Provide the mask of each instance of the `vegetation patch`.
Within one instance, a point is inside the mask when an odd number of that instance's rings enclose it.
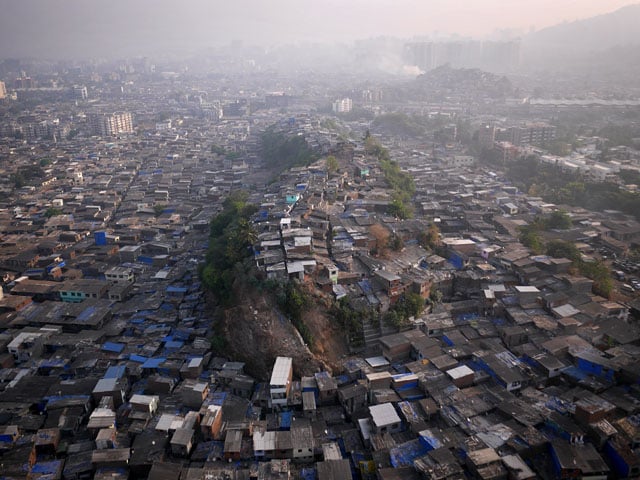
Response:
[[[275,126],[271,126],[261,135],[262,149],[262,155],[267,168],[274,171],[281,172],[294,167],[306,166],[318,159],[318,155],[302,135],[289,135],[284,132],[277,131]]]
[[[402,171],[399,165],[395,161],[391,160],[387,149],[381,146],[379,142],[367,132],[365,139],[365,152],[376,157],[387,182],[392,190],[392,200],[389,206],[389,214],[401,219],[411,218],[413,215],[412,199],[415,192],[415,184],[413,178],[407,173]]]

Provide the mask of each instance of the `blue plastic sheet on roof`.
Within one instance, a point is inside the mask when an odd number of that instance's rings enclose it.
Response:
[[[213,405],[222,406],[226,398],[227,394],[226,392],[214,392],[212,396],[212,403]]]
[[[158,358],[149,358],[141,367],[141,368],[150,369],[158,368],[166,359],[167,358],[160,357]]]
[[[395,381],[400,381],[405,378],[412,376],[413,374],[405,370],[405,372],[400,373],[392,375],[392,380]]]
[[[307,467],[306,467],[301,470],[300,475],[301,480],[316,480],[316,472],[315,468]]]
[[[47,368],[66,367],[68,364],[68,360],[60,358],[54,358],[50,359],[46,359],[40,362],[39,367],[40,368]]]
[[[163,323],[158,323],[160,324],[154,324],[150,325],[145,329],[145,333],[149,334],[150,333],[157,332],[170,331],[169,327]]]
[[[515,295],[509,295],[502,297],[501,302],[502,300],[502,303],[508,306],[516,305],[519,301],[518,297]]]
[[[419,457],[427,453],[427,449],[418,439],[396,446],[390,450],[390,459],[391,465],[395,468],[409,466],[413,466],[413,461]]]
[[[112,474],[112,472],[124,478],[128,478],[129,472],[128,468],[118,467],[106,467],[102,468],[96,468],[96,474],[101,474],[106,473],[110,477],[116,476]]]
[[[441,338],[444,343],[448,346],[454,346],[454,342],[445,335],[444,334]]]
[[[88,307],[81,312],[79,316],[78,314],[77,320],[83,322],[85,322],[89,320],[92,315],[96,312],[96,307],[91,306],[93,307]]]
[[[172,340],[165,343],[165,348],[168,349],[177,349],[181,348],[184,344],[184,342],[180,341],[176,341]]]
[[[47,475],[52,475],[58,472],[61,466],[62,460],[54,460],[52,461],[40,461],[34,464],[31,469],[31,473],[37,473]]]
[[[50,396],[46,396],[42,399],[48,403],[49,403],[61,400],[78,399],[85,401],[91,400],[90,399],[90,395],[52,395]]]
[[[443,446],[438,438],[434,436],[431,430],[427,430],[421,431],[419,435],[419,440],[427,451],[437,449]]]
[[[399,374],[404,374],[408,373],[408,370],[405,365],[403,365],[399,363],[395,363],[392,367]]]
[[[292,418],[292,412],[287,411],[280,413],[280,422],[279,429],[282,430],[289,430],[291,426]]]
[[[105,342],[102,346],[102,350],[104,351],[116,353],[120,353],[124,350],[125,346],[124,344],[111,342]]]
[[[166,292],[169,293],[181,293],[183,294],[187,292],[187,287],[169,286],[166,288]]]
[[[563,369],[562,368],[562,373],[578,381],[584,380],[588,378],[589,374],[585,372],[574,366],[570,366]]]
[[[174,330],[173,335],[174,339],[179,340],[185,341],[189,339],[190,336],[193,331],[193,328],[180,328],[182,329]]]
[[[373,294],[373,290],[371,285],[369,281],[367,280],[364,280],[357,282],[358,285],[361,289],[365,295]]]
[[[144,364],[148,359],[149,358],[139,355],[133,354],[129,356],[129,360],[134,362]]]
[[[121,378],[125,375],[126,371],[126,366],[124,365],[118,365],[116,366],[111,366],[107,369],[103,378],[107,379],[108,378],[113,378],[117,379]]]

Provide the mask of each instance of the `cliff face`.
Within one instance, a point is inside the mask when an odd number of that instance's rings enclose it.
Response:
[[[341,332],[333,326],[331,320],[322,304],[315,302],[305,314],[305,322],[313,334],[314,342],[310,350],[304,343],[298,332],[289,320],[277,310],[267,292],[244,291],[240,298],[244,299],[239,305],[225,310],[217,329],[218,335],[224,336],[227,342],[226,355],[234,360],[246,362],[246,372],[262,380],[268,380],[276,356],[289,356],[293,358],[295,376],[312,375],[320,370],[336,370],[338,360],[348,351]]]

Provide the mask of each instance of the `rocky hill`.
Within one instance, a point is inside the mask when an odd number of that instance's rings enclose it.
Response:
[[[486,98],[495,99],[508,97],[512,94],[513,86],[508,78],[474,68],[454,68],[447,64],[429,71],[419,76],[410,82],[396,88],[389,95],[397,96],[399,100],[420,101],[441,101],[446,99],[457,98],[477,99]]]
[[[534,32],[523,38],[524,44],[527,48],[537,48],[560,49],[564,51],[582,54],[590,52],[603,51],[617,46],[630,45],[640,45],[640,5],[636,4],[624,7],[610,13],[572,22],[560,24]]]
[[[304,322],[311,332],[314,340],[312,345],[307,346],[292,323],[278,308],[269,292],[253,288],[240,287],[243,300],[238,305],[224,310],[216,329],[217,334],[225,339],[224,353],[231,359],[246,362],[246,370],[258,379],[268,379],[276,356],[291,356],[294,360],[295,375],[299,377],[310,375],[321,370],[336,371],[339,360],[349,351],[343,333],[337,326],[326,307],[326,298],[314,297],[304,314]]]

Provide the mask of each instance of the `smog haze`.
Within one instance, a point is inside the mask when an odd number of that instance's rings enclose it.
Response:
[[[0,57],[69,58],[79,57],[177,54],[237,42],[265,47],[286,43],[315,42],[334,43],[381,36],[439,38],[483,38],[506,39],[558,24],[608,13],[635,2],[625,0],[556,0],[487,0],[483,2],[472,0],[431,0],[427,2],[416,0],[318,0],[223,1],[190,0],[182,2],[163,0],[110,1],[86,0],[51,1],[47,0],[0,0]]]

